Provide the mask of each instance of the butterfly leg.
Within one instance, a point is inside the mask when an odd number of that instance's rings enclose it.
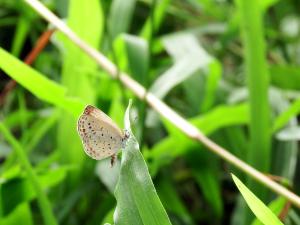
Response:
[[[116,154],[113,154],[111,157],[111,167],[113,167],[116,159]]]

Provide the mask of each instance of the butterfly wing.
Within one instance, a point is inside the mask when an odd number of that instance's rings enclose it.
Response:
[[[80,117],[78,121],[78,127],[77,125],[78,132],[82,140],[85,152],[91,157],[98,160],[114,155],[122,146],[122,142],[123,134],[116,124],[105,114],[100,110],[92,106],[87,106],[84,112]]]
[[[122,131],[115,123],[112,119],[99,109],[91,105],[87,105],[89,106],[86,106],[83,114],[87,115],[91,115],[91,116],[96,118],[107,123],[117,131],[122,136],[124,135]]]

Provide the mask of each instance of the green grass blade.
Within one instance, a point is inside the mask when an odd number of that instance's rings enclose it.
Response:
[[[27,203],[23,203],[19,205],[17,209],[12,212],[12,213],[5,217],[0,217],[0,225],[15,225],[19,224],[26,225],[34,225],[34,224],[30,207],[31,206]]]
[[[300,70],[299,66],[295,66],[287,65],[289,66],[284,66],[280,65],[282,66],[272,66],[270,67],[271,83],[275,86],[284,89],[292,89],[299,90],[300,88],[300,79],[299,70]]]
[[[66,96],[66,90],[64,86],[58,84],[44,76],[42,74],[28,66],[4,50],[0,48],[0,68],[9,76],[25,88],[34,95],[43,101],[63,108],[77,117],[80,114],[84,105],[80,100],[74,99]]]
[[[94,79],[89,75],[97,73],[98,66],[94,60],[93,60],[65,36],[60,36],[64,49],[61,81],[63,85],[67,87],[68,91],[71,95],[79,97],[89,104],[94,104],[96,101],[97,80]],[[96,49],[98,48],[101,40],[104,27],[104,18],[101,3],[101,1],[95,0],[83,1],[85,0],[80,0],[78,1],[70,1],[68,5],[68,25],[76,32],[78,36],[84,40]],[[76,131],[77,118],[71,117],[62,117],[59,121],[58,133],[57,134],[58,146],[61,156],[61,162],[73,163],[79,166],[83,165],[86,160],[80,140]],[[72,184],[76,183],[82,170],[73,171],[71,176]]]
[[[209,73],[207,75],[205,89],[205,96],[201,105],[201,112],[205,112],[209,110],[214,104],[215,102],[216,94],[219,82],[221,77],[222,71],[222,67],[219,61],[215,59],[208,65],[209,69]]]
[[[163,42],[165,47],[167,51],[172,57],[175,62],[171,68],[161,75],[155,80],[150,88],[150,91],[160,98],[163,98],[172,88],[181,83],[187,79],[201,70],[206,69],[212,61],[212,57],[205,51],[196,38],[193,34],[187,33],[182,34],[177,34],[168,36],[164,38]]]
[[[23,46],[26,40],[30,27],[31,24],[25,16],[21,16],[18,20],[16,31],[15,33],[11,51],[14,56],[19,56]]]
[[[121,0],[114,0],[112,3],[108,20],[108,27],[111,40],[114,40],[120,33],[127,32],[131,23],[132,18],[136,3],[136,0],[129,0],[125,1]]]
[[[148,85],[147,84],[147,78],[149,67],[149,62],[148,43],[143,39],[139,37],[131,35],[125,35],[123,36],[127,52],[127,56],[129,65],[129,69],[131,72],[131,74],[134,78],[136,80],[144,86]]]
[[[23,172],[20,167],[15,166],[11,169],[7,169],[1,176],[2,182],[0,186],[1,188],[1,193],[0,191],[3,215],[6,216],[13,212],[19,205],[25,202],[29,202],[37,197],[37,194],[29,176],[24,176]],[[67,175],[68,169],[67,167],[60,167],[55,169],[45,170],[41,173],[39,173],[38,177],[39,185],[44,189],[49,189],[63,181]],[[9,176],[9,173],[18,173],[14,175]],[[19,171],[16,170],[19,169]]]
[[[126,147],[123,151],[121,164],[121,168],[119,180],[115,190],[115,194],[117,201],[117,205],[114,216],[115,224],[117,225],[124,224],[129,225],[136,224],[159,225],[157,224],[166,225],[171,224],[165,210],[162,205],[154,187],[145,162],[139,149],[138,143],[132,133],[130,127],[129,114],[130,104],[126,112],[124,121],[126,130],[131,134]]]
[[[123,35],[126,48],[129,69],[133,78],[141,84],[146,88],[148,88],[150,58],[149,53],[149,46],[147,42],[142,38],[136,36],[130,35]],[[140,119],[139,127],[136,131],[136,137],[142,144],[144,137],[145,126],[146,112],[146,103],[143,101],[137,105],[139,114],[138,115]]]
[[[167,11],[167,9],[170,3],[170,0],[155,0],[157,1],[155,5],[153,16],[154,20],[154,24],[151,24],[151,17],[148,18],[143,27],[140,35],[146,39],[149,40],[153,34],[157,32],[162,23]],[[152,28],[154,28],[153,32],[152,29]]]
[[[290,119],[298,115],[300,111],[300,99],[298,99],[292,103],[287,110],[286,110],[277,117],[274,122],[273,129],[272,127],[274,133],[275,132],[277,131],[288,123]]]
[[[188,151],[190,147],[196,145],[193,141],[180,132],[179,133],[178,129],[171,124],[164,120],[163,121],[170,135],[159,142],[153,147],[151,151],[147,152],[147,158],[152,160],[151,170],[151,174],[154,175],[161,166],[169,163],[177,157],[184,154]],[[222,106],[218,107],[203,115],[190,119],[190,122],[199,128],[205,135],[209,135],[218,130],[219,129],[229,126],[238,125],[243,125],[249,123],[248,109],[248,105],[244,104],[242,104],[235,106]]]
[[[2,134],[5,138],[12,146],[15,150],[18,156],[20,161],[24,167],[33,186],[36,192],[39,205],[44,221],[45,225],[56,225],[57,223],[56,219],[52,212],[51,205],[40,184],[38,178],[33,169],[25,153],[24,149],[22,149],[22,147],[18,142],[6,128],[3,124],[3,123],[0,122],[0,130]]]
[[[65,95],[66,91],[63,87],[48,79],[47,78],[20,61],[16,58],[4,50],[0,48],[0,58],[2,59],[0,62],[0,66],[8,75],[19,83],[25,88],[31,92],[42,100],[49,102],[54,102],[54,100],[59,101]]]
[[[47,133],[50,129],[57,121],[59,117],[60,116],[61,116],[60,112],[57,110],[55,110],[49,117],[44,120],[40,121],[42,123],[39,123],[37,127],[33,132],[31,130],[31,139],[26,144],[25,148],[27,152],[31,152],[34,148]]]
[[[263,224],[268,225],[272,224],[273,225],[283,225],[283,224],[272,212],[268,207],[251,192],[236,176],[232,174],[232,177],[235,183],[249,207],[256,216]]]
[[[247,156],[248,160],[246,161],[253,167],[263,172],[267,172],[270,170],[271,152],[271,138],[270,113],[268,97],[269,75],[267,67],[264,37],[263,26],[263,14],[258,0],[251,1],[243,0],[236,0],[240,14],[241,22],[241,29],[243,36],[245,63],[245,67],[247,79],[247,84],[249,93],[250,113],[250,150]],[[266,190],[267,189],[257,184],[253,179],[249,178],[249,186],[260,198],[265,199],[266,197]],[[248,224],[249,221],[245,223]]]
[[[271,202],[268,206],[268,207],[275,215],[279,215],[282,211],[286,205],[287,202],[288,201],[281,197],[278,197],[278,198]],[[262,225],[262,223],[256,218],[252,223],[251,225]]]

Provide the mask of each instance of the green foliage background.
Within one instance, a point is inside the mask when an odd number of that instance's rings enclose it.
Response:
[[[276,215],[284,208],[286,202],[230,165],[225,163],[202,146],[185,136],[146,105],[100,68],[85,53],[59,32],[55,32],[46,48],[40,53],[31,68],[21,62],[35,45],[38,37],[50,26],[22,0],[0,0],[0,92],[11,78],[17,81],[17,86],[9,93],[1,104],[0,125],[0,224],[102,224],[107,223],[128,224],[132,221],[145,224],[178,224],[250,224],[254,217],[240,197],[229,172],[236,174],[264,203],[276,202]],[[124,71],[186,118],[216,142],[257,169],[281,177],[296,193],[300,193],[299,181],[298,144],[300,130],[297,117],[300,111],[300,74],[299,37],[300,33],[299,2],[291,0],[235,0],[155,0],[114,0],[108,1],[96,0],[52,1],[43,1],[48,8],[61,18],[84,40],[110,58],[117,66],[120,71]],[[107,161],[96,162],[85,155],[76,129],[77,119],[86,104],[93,104],[109,115],[121,128],[126,107],[130,98],[134,99],[131,111],[135,114],[132,129],[137,140],[131,145],[136,161],[129,163],[123,158],[122,163],[111,169]],[[284,224],[300,224],[299,210],[290,207],[285,218]],[[139,174],[146,179],[146,186],[139,184]],[[114,193],[119,173],[121,177]],[[149,208],[154,207],[150,214]]]

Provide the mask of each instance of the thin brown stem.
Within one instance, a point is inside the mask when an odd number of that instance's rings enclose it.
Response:
[[[25,58],[24,61],[27,65],[31,65],[37,57],[39,54],[45,47],[48,43],[50,38],[55,30],[56,29],[51,29],[46,31],[40,36],[40,37],[34,47]],[[5,86],[3,90],[0,94],[0,106],[4,104],[6,97],[15,87],[16,85],[16,81],[14,80],[10,80]]]
[[[287,201],[286,202],[283,208],[278,216],[278,217],[281,221],[285,221],[285,220],[288,215],[288,213],[291,208],[291,202]]]
[[[47,45],[48,44],[50,39],[52,35],[55,31],[55,29],[49,29],[42,33],[42,34],[37,41],[34,47],[26,57],[25,56],[24,62],[29,65],[31,65],[40,53]]]

